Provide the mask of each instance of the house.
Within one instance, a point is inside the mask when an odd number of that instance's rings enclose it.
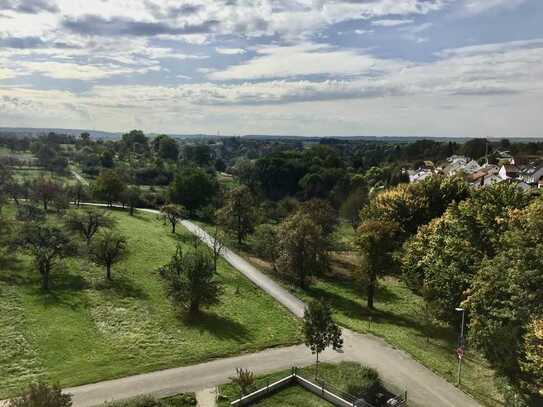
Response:
[[[526,183],[533,184],[538,184],[539,182],[543,177],[543,165],[535,168],[531,168],[523,174],[522,173],[522,178]]]
[[[478,187],[482,187],[484,184],[484,180],[488,173],[484,170],[482,169],[472,174],[470,174],[466,177],[466,181],[472,186],[478,188]]]
[[[502,180],[515,179],[519,177],[520,173],[520,169],[514,165],[506,164],[501,167],[499,171],[499,175]]]
[[[501,182],[503,182],[503,179],[499,176],[494,174],[490,174],[486,176],[485,175],[483,182],[483,186],[488,186]]]
[[[429,170],[425,169],[420,169],[422,170],[414,171],[408,171],[409,177],[411,183],[421,181],[433,175],[433,172]]]
[[[472,160],[468,162],[468,163],[464,165],[462,169],[463,171],[464,172],[468,174],[472,174],[480,170],[481,168],[481,166],[474,160]]]

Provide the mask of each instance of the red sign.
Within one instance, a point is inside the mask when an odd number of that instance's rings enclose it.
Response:
[[[456,351],[459,359],[463,359],[464,355],[464,347],[462,346],[460,347],[458,347]]]

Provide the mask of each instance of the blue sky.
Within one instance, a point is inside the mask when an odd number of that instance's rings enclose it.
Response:
[[[543,0],[194,0],[180,1],[136,0],[0,0],[0,126],[84,128],[117,131],[140,128],[148,132],[246,134],[266,133],[329,136],[390,136],[543,137]]]

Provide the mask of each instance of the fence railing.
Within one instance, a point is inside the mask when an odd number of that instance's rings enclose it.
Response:
[[[312,380],[301,375],[296,367],[293,367],[291,374],[273,383],[269,383],[263,387],[230,403],[234,407],[249,405],[274,393],[292,384],[296,384],[301,386],[312,393],[328,401],[332,404],[339,407],[378,407],[362,398],[356,397],[321,379]],[[401,395],[394,394],[382,386],[383,391],[379,406],[402,407],[407,406],[407,392]]]

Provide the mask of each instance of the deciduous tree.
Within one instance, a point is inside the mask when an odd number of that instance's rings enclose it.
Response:
[[[227,193],[224,207],[218,211],[217,218],[219,222],[226,230],[235,235],[239,246],[244,242],[246,238],[254,229],[255,224],[257,220],[256,201],[248,187],[243,185],[235,188]]]
[[[68,230],[80,234],[85,239],[87,246],[89,246],[94,235],[102,228],[111,228],[116,222],[110,217],[106,211],[95,208],[88,207],[83,209],[73,210],[68,213],[65,220],[65,224]]]
[[[310,348],[311,352],[316,355],[316,376],[318,376],[319,360],[319,354],[331,346],[335,350],[340,350],[343,346],[343,341],[340,327],[334,321],[332,317],[332,311],[329,305],[322,300],[319,301],[313,300],[308,305],[304,313],[303,326],[303,332],[306,346]]]
[[[397,236],[399,232],[399,227],[397,223],[386,221],[380,221],[370,220],[362,223],[357,230],[356,243],[360,252],[361,264],[359,268],[356,272],[356,277],[362,282],[367,294],[367,305],[369,309],[374,309],[374,299],[378,277],[391,272],[394,263],[393,258],[393,253],[397,246]]]
[[[186,217],[186,212],[185,208],[181,205],[172,204],[168,204],[163,206],[160,211],[163,218],[170,224],[173,235],[176,233],[176,226],[179,221]]]
[[[128,247],[126,238],[118,232],[111,230],[106,230],[99,233],[92,243],[90,251],[92,260],[98,264],[106,268],[106,278],[111,281],[111,269],[113,265],[123,259],[128,254]]]

